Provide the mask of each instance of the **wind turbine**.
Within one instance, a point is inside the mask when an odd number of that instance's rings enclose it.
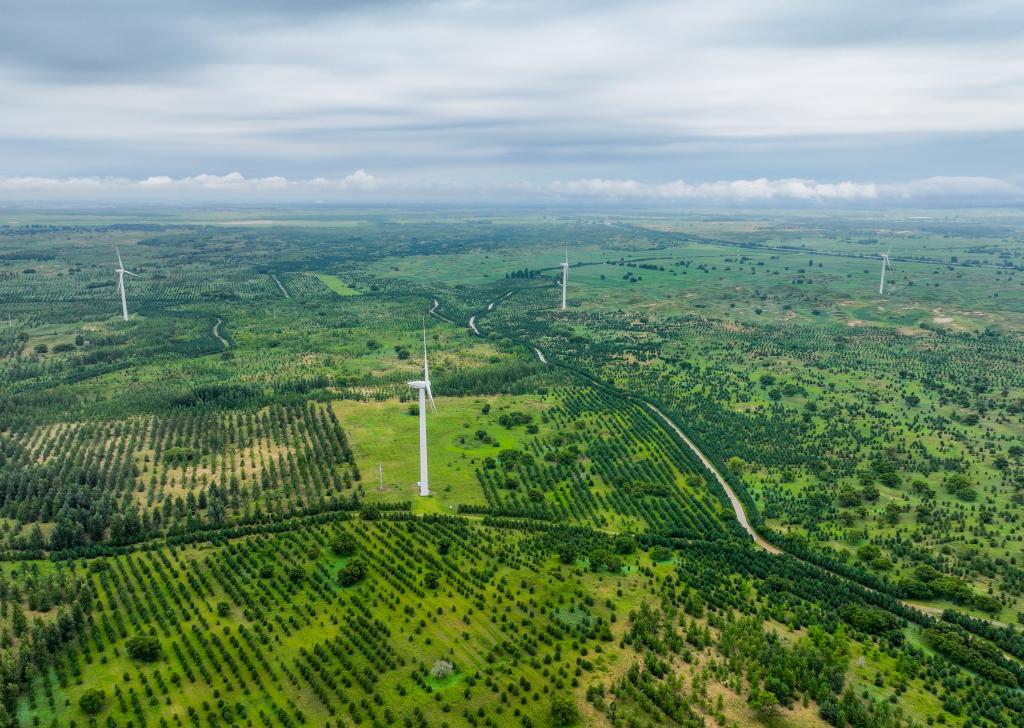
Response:
[[[561,285],[562,291],[561,310],[565,312],[567,305],[567,282],[569,265],[567,257],[567,243],[565,249],[565,259],[563,263],[561,263],[562,273],[562,280]]]
[[[117,287],[120,295],[122,307],[123,320],[128,322],[129,318],[126,302],[126,292],[124,278],[125,274],[137,277],[137,274],[131,272],[124,269],[123,263],[120,255],[119,248],[115,247],[117,253],[118,263],[118,267],[114,272],[118,274],[118,282]]]
[[[412,389],[418,390],[419,412],[419,438],[420,460],[420,480],[418,484],[421,496],[430,496],[429,489],[426,432],[426,401],[429,397],[431,409],[436,415],[436,408],[432,394],[428,365],[425,331],[425,325],[423,330],[424,368],[423,380],[416,380],[407,382]]]
[[[887,269],[892,270],[889,252],[887,252],[882,254],[882,263],[880,284],[879,291],[880,296],[885,294],[885,278]]]

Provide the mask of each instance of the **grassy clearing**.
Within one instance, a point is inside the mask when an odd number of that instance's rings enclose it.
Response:
[[[344,297],[360,295],[360,291],[350,286],[336,276],[323,273],[315,273],[316,277],[320,279],[329,289],[338,295]]]
[[[418,449],[418,417],[409,414],[412,402],[387,401],[375,402],[338,401],[333,407],[348,434],[358,466],[363,475],[363,486],[368,501],[391,502],[412,501],[414,511],[424,513],[454,512],[460,504],[483,505],[487,503],[475,473],[484,457],[495,456],[502,448],[518,448],[527,440],[522,428],[508,430],[498,425],[496,419],[502,412],[513,409],[540,414],[549,406],[543,397],[470,397],[456,398],[436,396],[437,412],[428,412],[428,461],[430,465],[432,497],[420,499],[416,484],[419,478]],[[486,430],[496,443],[484,443],[474,436],[478,430]],[[380,486],[378,465],[383,466],[384,486]],[[483,415],[482,410],[488,403],[491,407],[490,415]]]

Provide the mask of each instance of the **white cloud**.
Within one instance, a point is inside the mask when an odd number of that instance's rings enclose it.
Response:
[[[586,179],[567,182],[556,182],[537,188],[558,195],[590,197],[633,198],[649,199],[740,202],[782,200],[806,201],[851,200],[872,200],[878,198],[878,185],[871,183],[842,182],[838,183],[824,183],[803,179],[783,179],[773,180],[762,178],[751,180],[737,180],[690,184],[680,180],[664,183],[652,184],[629,180]]]
[[[36,177],[0,177],[0,197],[22,199],[26,195],[39,195],[48,199],[69,198],[93,198],[117,201],[148,199],[159,202],[200,199],[220,200],[225,199],[269,199],[279,195],[286,200],[300,198],[307,192],[364,192],[376,189],[378,181],[364,170],[360,169],[341,179],[290,180],[281,176],[247,178],[237,171],[223,175],[201,174],[176,179],[166,175],[152,176],[137,180],[121,177],[80,177],[58,178]]]
[[[330,202],[435,199],[453,201],[482,200],[494,202],[563,202],[582,201],[704,205],[885,204],[1003,204],[1024,202],[1024,177],[934,177],[898,183],[883,183],[850,181],[824,182],[808,179],[744,179],[691,183],[685,181],[647,182],[630,179],[589,178],[563,181],[468,184],[429,178],[379,178],[361,169],[341,178],[290,179],[282,176],[246,177],[237,171],[221,175],[201,174],[177,178],[161,175],[136,180],[122,177],[0,177],[0,201],[57,201],[187,203],[248,202],[263,203],[325,201]]]

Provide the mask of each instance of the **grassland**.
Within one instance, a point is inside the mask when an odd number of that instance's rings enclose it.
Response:
[[[16,214],[0,232],[0,298],[11,319],[0,323],[0,675],[3,722],[69,727],[93,723],[78,703],[87,689],[104,689],[97,725],[168,725],[555,725],[564,700],[583,725],[1021,726],[1024,642],[1013,625],[1024,611],[1019,505],[1024,501],[1023,224],[1012,215],[635,215],[485,214],[283,210]],[[421,326],[425,325],[438,412],[427,417],[433,496],[417,497],[416,425],[408,381],[420,377]],[[787,554],[774,557],[750,545],[716,480],[644,403],[655,403],[692,437],[741,494],[752,523]],[[115,242],[138,279],[129,280],[130,322],[121,322],[109,262]],[[570,310],[558,312],[557,267],[570,242]],[[886,295],[877,294],[878,254],[891,249],[895,266]],[[160,646],[154,662],[129,655],[129,640],[151,635]],[[431,676],[440,659],[454,663],[452,675]]]

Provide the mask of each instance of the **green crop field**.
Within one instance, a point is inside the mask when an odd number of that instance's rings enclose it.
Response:
[[[0,724],[52,728],[590,726],[1024,727],[1024,218],[1013,212],[717,214],[492,212],[291,209],[10,212],[0,230]],[[424,338],[437,410],[426,413],[431,495],[418,496],[418,406],[409,382],[422,379]],[[114,274],[116,245],[125,259],[129,321],[122,321]],[[561,262],[570,261],[567,311],[559,311]],[[894,263],[879,294],[882,252]]]

